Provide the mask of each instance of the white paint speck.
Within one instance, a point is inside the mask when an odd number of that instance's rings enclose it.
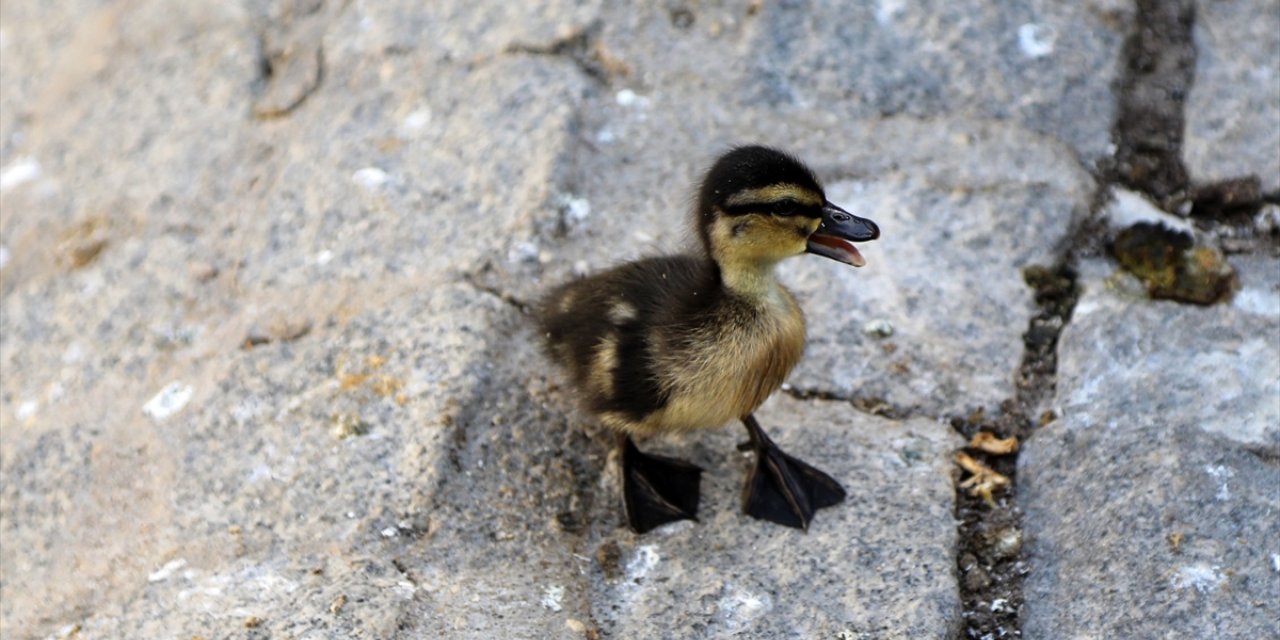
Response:
[[[181,557],[170,561],[154,572],[148,575],[148,581],[152,583],[164,581],[170,577],[175,573],[187,565],[187,561]]]
[[[246,481],[247,483],[252,484],[272,479],[272,470],[268,465],[260,464],[254,467],[247,476]]]
[[[1054,51],[1057,35],[1056,31],[1052,26],[1032,23],[1027,23],[1018,28],[1018,39],[1019,45],[1025,56],[1032,58],[1039,58],[1049,55]]]
[[[598,144],[610,144],[616,140],[616,135],[610,128],[601,128],[596,134],[595,139]]]
[[[1008,600],[1003,598],[994,598],[989,607],[992,612],[1003,612],[1012,611],[1012,609],[1009,605]]]
[[[390,180],[390,175],[378,167],[366,167],[356,171],[352,176],[352,180],[360,187],[370,190],[375,190],[387,184]]]
[[[38,401],[29,399],[21,403],[15,410],[15,416],[19,421],[23,421],[31,417],[38,411],[39,407]]]
[[[879,0],[875,13],[875,19],[878,24],[883,27],[890,25],[906,6],[905,0]]]
[[[657,545],[641,545],[636,549],[636,553],[630,558],[625,568],[625,574],[628,581],[634,583],[643,580],[657,565],[660,559],[657,549]]]
[[[1181,567],[1173,577],[1171,581],[1173,588],[1180,590],[1191,588],[1202,594],[1209,593],[1217,589],[1225,582],[1225,578],[1222,574],[1219,566],[1210,566],[1203,564],[1198,564]]]
[[[1115,229],[1123,229],[1142,222],[1163,225],[1173,230],[1188,233],[1194,233],[1194,228],[1187,220],[1170,214],[1160,209],[1143,195],[1126,189],[1114,189],[1112,193],[1114,200],[1105,210],[1110,226]]]
[[[1231,469],[1222,465],[1205,465],[1205,472],[1211,477],[1219,482],[1219,489],[1215,497],[1219,501],[1228,501],[1231,497],[1228,486],[1227,479],[1234,477],[1234,471]]]
[[[380,531],[381,535],[386,538],[393,538],[397,536],[399,532],[396,527],[387,527]]]
[[[334,256],[333,252],[329,250],[321,250],[315,257],[315,263],[319,266],[323,266],[331,262]]]
[[[591,207],[589,201],[585,198],[565,194],[561,200],[566,222],[573,226],[582,223],[591,214]]]
[[[193,388],[178,381],[174,381],[165,387],[143,406],[143,412],[154,420],[161,421],[180,411],[190,400],[193,394]]]
[[[590,270],[589,263],[585,260],[577,260],[573,265],[573,274],[579,276],[584,276],[588,274]]]
[[[591,204],[586,198],[576,196],[572,194],[559,194],[556,198],[562,224],[569,232],[583,227],[591,213]]]
[[[650,101],[648,97],[638,95],[632,89],[621,89],[615,96],[615,101],[619,106],[628,107],[644,108],[648,107]]]
[[[541,605],[545,608],[554,612],[558,612],[562,611],[562,601],[565,591],[564,586],[554,585],[549,585],[544,588],[541,600]]]
[[[81,630],[81,626],[76,623],[72,623],[63,626],[58,629],[49,639],[64,640],[77,636]]]
[[[1280,573],[1280,554],[1271,554],[1272,567],[1275,572]]]
[[[537,262],[540,250],[537,244],[529,241],[522,241],[516,243],[508,252],[508,262],[513,263],[532,263]]]
[[[419,108],[408,115],[400,122],[400,130],[402,134],[412,135],[421,131],[431,122],[432,114],[430,110],[426,108]]]
[[[7,265],[11,258],[10,252],[6,246],[0,244],[0,269]]]
[[[20,185],[37,179],[41,173],[41,167],[38,161],[30,157],[22,157],[17,159],[6,168],[0,171],[0,192],[7,191]]]

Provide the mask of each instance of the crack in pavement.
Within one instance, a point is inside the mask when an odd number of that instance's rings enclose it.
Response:
[[[602,25],[598,20],[584,26],[576,27],[567,35],[547,43],[537,44],[514,43],[507,46],[503,53],[522,53],[536,55],[563,57],[573,62],[586,76],[602,86],[608,86],[613,77],[630,75],[630,69],[623,61],[609,54],[599,38]]]
[[[868,396],[846,395],[824,389],[800,388],[787,383],[781,387],[780,391],[795,399],[803,401],[816,400],[826,402],[838,402],[849,403],[857,410],[866,414],[893,420],[905,420],[917,417],[937,418],[922,411],[917,407],[903,407],[892,404],[880,397]]]
[[[325,66],[322,43],[324,34],[330,21],[345,8],[345,2],[330,2],[327,7],[325,0],[281,0],[277,15],[268,17],[259,37],[259,57],[260,79],[264,87],[252,104],[253,115],[261,120],[286,117],[318,90],[324,78]]]
[[[1024,601],[1022,584],[1030,569],[1022,556],[1022,514],[1016,503],[1018,450],[1005,454],[990,454],[968,447],[965,452],[1009,481],[999,502],[956,485],[957,551],[956,568],[963,610],[959,637],[1021,637],[1020,615]],[[1024,280],[1034,293],[1037,311],[1028,322],[1022,361],[1017,374],[1015,397],[1001,404],[999,413],[988,417],[983,409],[951,418],[952,427],[968,440],[980,432],[988,432],[999,438],[1015,438],[1023,444],[1036,428],[1052,420],[1052,412],[1031,417],[1055,391],[1058,338],[1070,319],[1080,292],[1075,273],[1067,264],[1079,242],[1075,242],[1055,268],[1031,267],[1024,270]]]
[[[1196,55],[1192,34],[1195,16],[1194,0],[1136,0],[1136,15],[1123,52],[1122,76],[1115,85],[1118,109],[1112,131],[1115,148],[1114,157],[1101,163],[1095,177],[1099,185],[1088,214],[1070,233],[1059,263],[1050,268],[1035,267],[1024,270],[1024,279],[1034,292],[1037,309],[1024,336],[1024,354],[1017,374],[1015,397],[1002,404],[999,415],[987,416],[980,411],[952,419],[953,426],[967,438],[983,430],[1024,443],[1041,426],[1057,418],[1050,410],[1033,417],[1056,392],[1058,338],[1069,322],[1081,292],[1073,266],[1081,257],[1105,255],[1106,225],[1100,214],[1116,184],[1140,191],[1168,211],[1216,219],[1256,210],[1273,195],[1261,193],[1256,175],[1193,188],[1182,158],[1185,100],[1194,78]],[[1016,502],[1018,452],[997,456],[974,451],[972,455],[1008,478],[1008,487],[999,504],[990,504],[956,486],[956,515],[959,522],[956,567],[963,609],[958,638],[1022,637],[1023,578],[1032,571],[1022,553],[1022,514]],[[1250,452],[1265,459],[1272,452]]]
[[[1111,133],[1116,147],[1111,180],[1149,195],[1166,210],[1175,210],[1171,205],[1185,197],[1189,178],[1181,156],[1185,122],[1185,100],[1194,77],[1196,54],[1192,34],[1195,12],[1194,0],[1136,0],[1136,15],[1123,52],[1122,76],[1117,84],[1119,90],[1116,119]]]

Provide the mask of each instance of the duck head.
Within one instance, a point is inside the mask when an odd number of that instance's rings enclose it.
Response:
[[[865,260],[853,243],[878,239],[880,231],[874,222],[851,214],[827,200],[820,184],[810,169],[793,157],[776,149],[760,146],[736,147],[720,157],[707,173],[699,191],[697,212],[700,237],[708,253],[724,271],[769,269],[780,260],[805,253],[812,253],[857,267],[864,266]]]

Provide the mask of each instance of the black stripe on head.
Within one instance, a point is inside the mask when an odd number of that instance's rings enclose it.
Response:
[[[770,214],[784,216],[796,215],[813,218],[822,218],[822,206],[804,204],[791,199],[785,199],[780,201],[766,202],[752,202],[727,206],[722,209],[728,216],[738,216],[750,214]]]

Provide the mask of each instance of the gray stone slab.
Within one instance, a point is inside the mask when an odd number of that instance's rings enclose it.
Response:
[[[1108,155],[1115,101],[1111,90],[1134,9],[1126,3],[1110,1],[1075,3],[1036,1],[996,5],[979,2],[886,2],[873,3],[759,3],[755,11],[732,5],[688,6],[683,13],[661,4],[637,11],[627,3],[605,6],[602,41],[616,57],[629,66],[640,94],[652,89],[660,100],[676,99],[676,85],[703,98],[699,116],[733,112],[741,103],[770,104],[781,116],[818,107],[850,120],[897,114],[925,117],[947,114],[1012,121],[1067,142],[1090,162]]]
[[[1204,308],[1157,301],[1108,286],[1109,266],[1094,262],[1084,268],[1084,293],[1061,339],[1057,398],[1058,420],[1041,429],[1024,447],[1019,462],[1019,504],[1025,511],[1029,573],[1025,585],[1024,634],[1028,637],[1270,637],[1280,613],[1280,571],[1276,563],[1280,536],[1280,340],[1280,262],[1272,258],[1233,256],[1244,286],[1231,304]]]
[[[779,396],[757,413],[761,423],[781,447],[832,474],[850,491],[845,503],[819,512],[807,533],[753,520],[741,513],[741,489],[751,458],[733,449],[744,434],[739,428],[646,445],[650,449],[692,460],[706,469],[698,523],[679,522],[640,538],[623,530],[606,531],[593,542],[617,559],[592,567],[591,611],[607,637],[714,638],[734,636],[780,638],[845,637],[910,638],[947,636],[958,618],[959,603],[954,574],[955,525],[952,515],[951,452],[962,443],[946,424],[921,419],[899,422],[870,417],[838,402],[805,403]]]
[[[1204,182],[1257,174],[1268,192],[1280,189],[1280,97],[1280,1],[1264,0],[1258,2],[1197,1],[1194,34],[1197,58],[1194,81],[1187,96],[1184,156],[1193,181]]]
[[[418,554],[401,563],[400,554],[441,525],[430,522],[442,476],[454,473],[450,459],[458,434],[475,420],[498,425],[498,418],[477,408],[474,394],[492,382],[517,314],[494,297],[457,284],[414,293],[412,288],[343,322],[331,315],[304,338],[241,351],[233,341],[206,352],[204,343],[129,385],[111,380],[75,384],[92,373],[90,359],[68,363],[62,375],[77,392],[45,406],[18,425],[5,418],[3,539],[21,552],[3,555],[5,633],[42,635],[76,625],[93,637],[232,636],[249,625],[270,636],[331,637],[389,637],[427,627],[431,593],[418,579]],[[169,386],[188,390],[166,403],[151,399]],[[537,568],[540,581],[558,572],[544,563]],[[298,304],[294,311],[321,311]],[[505,595],[520,593],[512,582]],[[346,604],[330,610],[345,595]]]

